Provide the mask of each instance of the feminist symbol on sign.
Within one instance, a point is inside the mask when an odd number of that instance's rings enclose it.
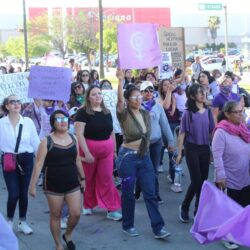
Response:
[[[149,43],[148,38],[144,33],[140,32],[136,32],[131,35],[130,40],[131,47],[136,51],[136,58],[138,58],[138,60],[142,62],[144,59],[143,51],[147,49],[150,44]]]

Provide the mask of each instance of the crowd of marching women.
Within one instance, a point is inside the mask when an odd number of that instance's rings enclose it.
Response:
[[[239,77],[228,71],[223,75],[218,70],[212,74],[201,69],[190,80],[183,70],[177,68],[170,79],[158,79],[158,68],[140,70],[138,77],[134,77],[132,70],[117,70],[116,74],[118,83],[116,114],[111,113],[104,103],[102,90],[112,90],[112,84],[107,80],[100,81],[97,71],[80,70],[72,72],[71,92],[67,103],[56,100],[36,100],[22,108],[18,94],[5,97],[2,108],[5,115],[0,120],[0,149],[2,153],[2,162],[3,174],[8,193],[7,208],[7,219],[9,226],[13,229],[13,219],[17,203],[19,207],[19,216],[18,231],[28,235],[34,232],[26,220],[28,205],[28,193],[35,198],[37,193],[36,189],[38,182],[42,180],[43,191],[47,199],[50,212],[50,228],[57,250],[62,250],[61,229],[66,229],[62,236],[69,250],[77,248],[72,239],[72,233],[79,220],[80,215],[94,215],[97,206],[105,210],[107,219],[118,221],[122,219],[122,231],[130,236],[140,235],[134,224],[136,201],[142,193],[148,213],[154,237],[159,239],[171,236],[159,211],[159,204],[164,203],[160,195],[165,191],[158,183],[158,173],[162,172],[163,152],[168,152],[169,170],[165,180],[170,182],[170,189],[177,193],[185,191],[185,197],[179,207],[179,220],[187,224],[190,220],[190,205],[195,195],[194,217],[199,209],[199,201],[202,184],[208,178],[210,162],[214,165],[215,182],[220,189],[227,189],[227,195],[244,207],[250,204],[250,143],[249,120],[244,108],[250,105],[247,93],[238,86]],[[180,165],[184,157],[190,174],[190,184],[186,190],[178,179],[182,173]],[[114,131],[114,114],[119,121],[120,132]],[[238,247],[234,242],[226,242],[226,247],[233,249]]]

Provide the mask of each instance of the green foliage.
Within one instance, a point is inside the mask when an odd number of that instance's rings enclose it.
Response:
[[[13,56],[17,58],[23,58],[24,56],[24,40],[23,36],[17,36],[19,37],[15,37],[8,39],[8,40],[5,45],[5,49],[7,54]]]
[[[94,25],[94,19],[93,21],[94,15],[89,18],[86,17],[83,12],[79,12],[78,14],[68,18],[67,21],[67,34],[68,48],[77,52],[83,52],[87,54],[89,59],[89,56],[91,52],[91,51],[96,50],[98,46],[98,42],[95,36],[96,32],[96,28]]]
[[[108,54],[112,54],[117,53],[117,23],[110,21],[104,21],[103,39],[103,47],[104,53]],[[96,37],[97,37],[98,41],[100,37],[100,33],[98,32]]]

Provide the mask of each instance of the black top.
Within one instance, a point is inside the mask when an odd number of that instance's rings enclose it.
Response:
[[[97,112],[99,111],[94,111],[94,114],[87,114],[85,109],[84,108],[80,108],[77,113],[76,116],[75,121],[77,122],[81,122],[86,123],[84,134],[84,137],[88,139],[97,140],[108,140],[113,130],[113,125],[111,113],[106,114],[105,115],[103,111]]]
[[[66,146],[62,146],[55,143],[51,137],[49,139],[51,145],[49,146],[47,154],[45,160],[45,173],[44,186],[44,190],[47,190],[59,193],[64,193],[68,191],[72,190],[79,186],[78,176],[78,172],[76,164],[77,148],[75,140],[72,137],[72,142]]]

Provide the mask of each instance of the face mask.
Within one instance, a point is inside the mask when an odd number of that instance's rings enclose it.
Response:
[[[220,86],[220,91],[222,94],[229,95],[232,91],[232,86]]]

